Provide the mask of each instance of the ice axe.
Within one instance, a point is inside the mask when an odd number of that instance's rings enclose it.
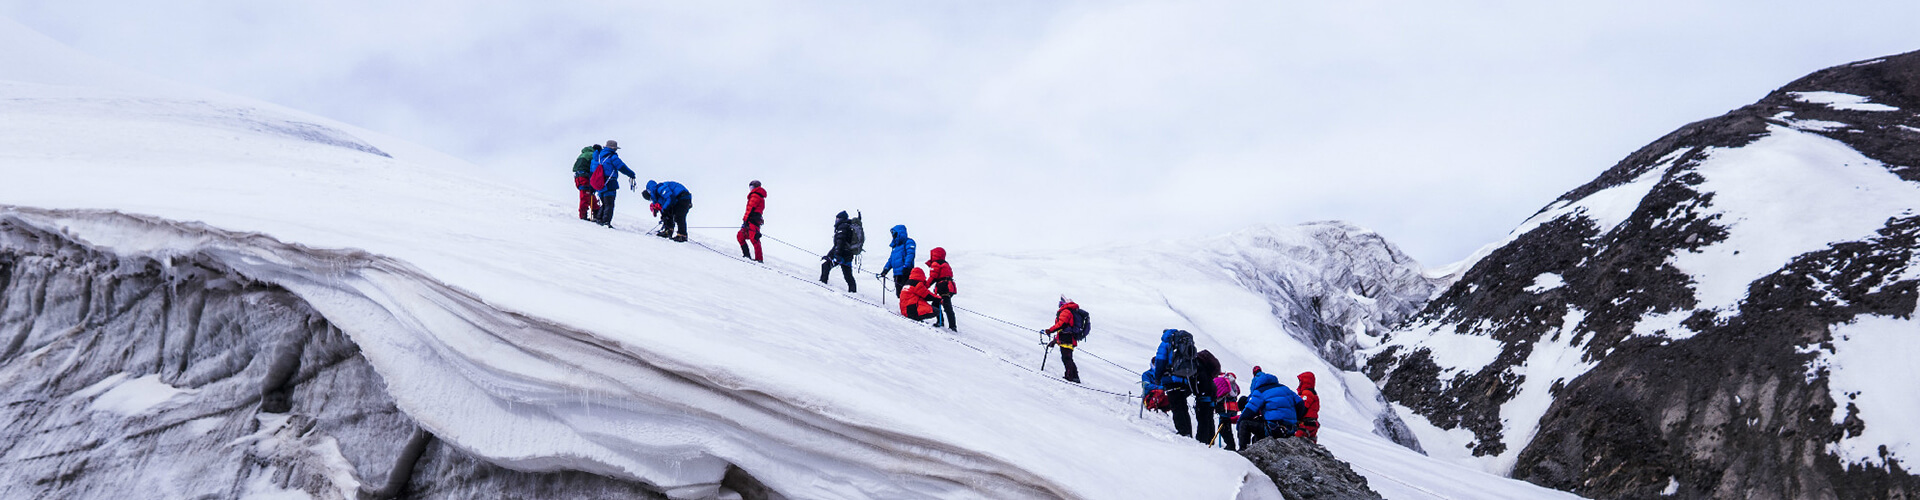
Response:
[[[1053,343],[1043,343],[1044,347],[1043,352],[1042,362],[1040,366],[1040,371],[1044,374],[1045,365],[1048,359]]]

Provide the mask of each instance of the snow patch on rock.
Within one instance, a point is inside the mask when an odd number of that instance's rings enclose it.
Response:
[[[1532,285],[1526,288],[1525,291],[1536,294],[1559,288],[1565,285],[1565,282],[1561,275],[1554,273],[1543,273],[1536,277]]]
[[[1886,221],[1886,214],[1900,212],[1920,198],[1920,185],[1903,181],[1883,165],[1836,140],[1784,127],[1769,126],[1771,134],[1743,148],[1715,150],[1695,171],[1706,179],[1697,189],[1715,194],[1708,205],[1699,209],[1730,233],[1726,239],[1692,252],[1680,252],[1673,257],[1673,265],[1694,277],[1697,308],[1727,311],[1743,299],[1750,283],[1783,267],[1796,255],[1825,248],[1830,243],[1859,240],[1873,235]]]
[[[1826,91],[1818,91],[1814,92],[1790,92],[1794,97],[1803,102],[1826,105],[1830,108],[1837,110],[1882,112],[1891,111],[1899,111],[1900,108],[1883,104],[1871,103],[1867,97],[1845,93]]]
[[[1832,421],[1841,424],[1849,415],[1849,402],[1858,409],[1857,417],[1866,423],[1864,431],[1846,436],[1828,447],[1828,451],[1848,462],[1886,468],[1892,462],[1910,463],[1920,439],[1920,426],[1911,425],[1913,416],[1920,415],[1920,399],[1911,390],[1910,383],[1920,379],[1920,343],[1920,319],[1868,315],[1833,327],[1832,350],[1822,350],[1809,369],[1827,371],[1830,396],[1837,404]]]
[[[1586,316],[1585,311],[1569,308],[1558,330],[1542,337],[1533,347],[1525,362],[1508,369],[1512,373],[1525,375],[1512,399],[1501,407],[1503,433],[1502,442],[1510,444],[1505,452],[1493,456],[1491,472],[1506,475],[1511,473],[1525,443],[1531,442],[1538,429],[1540,421],[1554,401],[1552,386],[1569,381],[1584,374],[1598,364],[1598,360],[1586,360],[1584,342],[1588,338],[1577,329]]]

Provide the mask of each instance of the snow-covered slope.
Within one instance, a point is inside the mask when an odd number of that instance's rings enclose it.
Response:
[[[1162,417],[1137,418],[1131,390],[1161,328],[1189,328],[1242,374],[1248,365],[1331,374],[1349,362],[1333,344],[1367,343],[1296,326],[1372,334],[1403,316],[1430,287],[1412,263],[1369,233],[1337,225],[1261,229],[1198,245],[1037,257],[953,254],[967,308],[1016,323],[1043,324],[1056,294],[1070,294],[1100,315],[1082,367],[1091,391],[1035,373],[1037,334],[967,315],[957,336],[913,324],[863,296],[841,294],[810,281],[813,255],[777,255],[765,266],[744,263],[702,244],[677,244],[630,230],[609,230],[572,219],[571,207],[473,177],[466,164],[364,130],[256,102],[185,90],[91,62],[8,22],[0,24],[0,148],[0,225],[9,287],[0,320],[9,347],[0,361],[10,411],[27,416],[4,452],[3,495],[172,497],[266,495],[331,498],[438,483],[433,495],[575,496],[633,485],[681,499],[773,492],[792,498],[1276,498],[1274,487],[1242,457],[1171,435]],[[1389,441],[1397,422],[1363,376],[1322,376],[1328,445],[1394,498],[1551,495],[1550,491],[1429,460]],[[424,454],[434,475],[409,480],[398,465]],[[229,318],[220,323],[174,318],[172,311]],[[460,489],[462,480],[509,490]]]
[[[1845,65],[1815,73],[1725,116],[1686,126],[1633,154],[1592,182],[1566,194],[1474,258],[1461,278],[1371,356],[1369,371],[1390,399],[1419,415],[1408,422],[1436,456],[1588,495],[1636,497],[1666,493],[1723,497],[1884,497],[1919,486],[1900,465],[1912,448],[1914,380],[1887,359],[1920,356],[1920,326],[1911,320],[1916,305],[1915,228],[1920,222],[1920,59],[1916,53]]]

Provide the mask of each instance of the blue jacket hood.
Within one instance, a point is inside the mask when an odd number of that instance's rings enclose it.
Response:
[[[914,268],[917,254],[915,241],[907,236],[907,228],[903,225],[896,225],[891,230],[893,237],[891,244],[892,252],[881,274],[890,271],[897,275],[904,275]]]
[[[1253,391],[1260,391],[1265,390],[1271,387],[1280,385],[1278,378],[1270,373],[1264,372],[1254,378],[1251,386]]]

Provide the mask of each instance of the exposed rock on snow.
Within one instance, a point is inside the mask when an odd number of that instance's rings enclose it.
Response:
[[[1270,477],[1288,500],[1357,500],[1380,499],[1381,495],[1369,488],[1367,479],[1354,471],[1351,466],[1335,457],[1317,443],[1304,439],[1263,439],[1239,453],[1251,461]]]
[[[1202,247],[1219,254],[1218,263],[1232,271],[1244,286],[1267,297],[1275,317],[1283,319],[1297,339],[1320,350],[1321,357],[1341,370],[1359,370],[1355,349],[1377,344],[1380,337],[1418,312],[1439,287],[1440,280],[1425,277],[1419,264],[1377,233],[1341,221],[1323,221],[1288,228],[1264,227],[1242,231],[1203,243]]]
[[[1910,316],[1916,306],[1915,226],[1920,224],[1920,117],[1903,110],[1920,109],[1920,52],[1823,70],[1718,118],[1690,124],[1639,150],[1595,180],[1562,196],[1485,254],[1402,330],[1370,354],[1367,370],[1388,398],[1420,415],[1409,422],[1431,451],[1499,473],[1595,497],[1641,497],[1663,493],[1728,498],[1895,498],[1920,487],[1901,463],[1915,436],[1907,403],[1919,388],[1913,380],[1867,383],[1847,372],[1880,365],[1850,342],[1835,342],[1836,326]]]

